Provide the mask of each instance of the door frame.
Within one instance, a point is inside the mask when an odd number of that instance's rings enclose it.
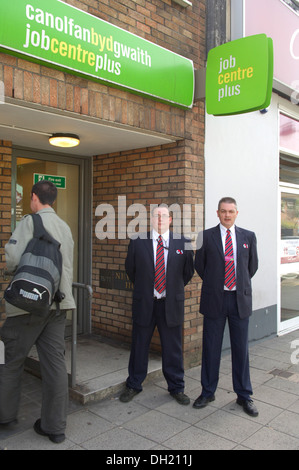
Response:
[[[59,162],[67,164],[74,164],[79,166],[79,186],[78,243],[78,269],[76,282],[82,284],[91,285],[92,279],[92,264],[91,260],[92,250],[92,183],[92,157],[80,157],[63,153],[41,151],[34,149],[30,149],[17,146],[13,146],[12,151],[12,177],[11,181],[12,187],[12,199],[11,222],[13,231],[16,223],[14,209],[16,206],[16,187],[17,165],[17,158],[21,157],[38,160]],[[78,334],[91,333],[91,300],[83,289],[79,289],[76,298],[77,302]],[[66,328],[66,336],[71,336],[71,328]]]
[[[296,317],[289,320],[281,321],[281,287],[280,252],[281,230],[281,199],[282,193],[297,194],[299,195],[299,186],[290,183],[286,183],[280,182],[279,187],[279,225],[280,223],[279,230],[279,237],[278,244],[279,248],[278,251],[278,316],[277,320],[278,334],[283,335],[299,328],[299,315]]]

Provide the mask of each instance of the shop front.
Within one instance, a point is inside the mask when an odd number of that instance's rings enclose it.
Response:
[[[258,242],[259,269],[253,280],[254,303],[250,329],[250,340],[256,340],[275,334],[281,334],[299,328],[298,301],[298,202],[299,124],[298,101],[299,19],[297,2],[277,0],[266,0],[262,2],[254,0],[245,0],[242,2],[232,1],[231,33],[233,39],[262,33],[273,39],[274,49],[274,78],[271,104],[267,109],[237,116],[217,117],[207,115],[205,148],[206,176],[206,199],[205,212],[206,228],[217,223],[216,210],[218,200],[223,196],[233,196],[237,199],[239,212],[237,224],[256,233]]]
[[[128,225],[135,219],[134,204],[146,207],[163,202],[191,207],[203,203],[203,172],[204,102],[194,102],[194,69],[204,66],[205,1],[181,6],[175,2],[161,0],[144,8],[137,2],[127,5],[117,2],[93,2],[93,6],[83,0],[76,3],[76,8],[63,1],[20,1],[16,12],[13,2],[4,1],[0,5],[0,136],[2,289],[8,284],[5,274],[4,246],[16,224],[29,210],[30,189],[36,179],[50,179],[58,186],[58,197],[55,210],[71,227],[75,244],[74,282],[93,287],[92,302],[81,292],[78,299],[78,333],[91,333],[129,343],[131,338],[131,290],[126,278],[124,263],[129,239]],[[186,292],[186,318],[184,326],[184,349],[189,361],[198,362],[201,348],[201,320],[198,314],[199,279],[195,279]],[[76,147],[53,147],[48,140],[55,134],[71,134],[81,141]],[[114,237],[110,236],[105,223],[107,206],[114,211]],[[153,349],[159,349],[157,338],[153,342]],[[103,228],[101,235],[97,229],[100,223]]]

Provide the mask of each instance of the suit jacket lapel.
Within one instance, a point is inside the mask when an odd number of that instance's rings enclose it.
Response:
[[[218,250],[219,250],[220,254],[224,262],[224,257],[223,246],[221,238],[220,225],[219,225],[215,227],[213,233],[212,231],[212,236],[214,241],[216,245]]]
[[[167,255],[167,262],[166,273],[168,270],[169,262],[171,259],[173,255],[174,247],[173,233],[170,230],[169,235],[169,243]]]
[[[237,253],[237,267],[238,267],[243,247],[244,240],[243,235],[242,229],[241,229],[236,226],[235,228],[236,234]]]
[[[154,260],[153,245],[153,241],[151,237],[151,233],[149,232],[147,235],[147,239],[145,241],[145,245],[150,257],[152,263],[154,266]]]
[[[168,254],[168,259],[172,254],[174,244],[173,235],[173,234],[170,230],[169,235],[169,244],[168,249],[169,247]]]

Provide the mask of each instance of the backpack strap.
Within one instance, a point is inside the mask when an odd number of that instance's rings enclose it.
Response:
[[[44,227],[40,214],[34,213],[35,214],[31,214],[33,220],[34,226],[34,235],[33,233],[34,238],[40,238],[51,239],[52,243],[58,244],[58,248],[60,248],[61,244],[56,240],[48,233]],[[56,306],[56,315],[60,315],[60,302],[64,299],[65,295],[60,291],[59,286],[57,291],[58,292],[56,292],[52,303],[55,302]]]
[[[40,215],[36,213],[32,214],[31,215],[33,220],[34,226],[34,235],[33,233],[34,238],[41,238],[45,233],[46,232],[43,224],[42,219]]]
[[[58,246],[60,249],[61,244],[47,232],[43,224],[40,214],[34,213],[35,214],[31,214],[33,220],[34,226],[34,235],[33,233],[34,238],[43,238],[46,240],[50,241],[54,244]]]

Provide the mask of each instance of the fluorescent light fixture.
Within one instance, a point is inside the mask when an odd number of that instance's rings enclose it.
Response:
[[[184,7],[192,6],[192,2],[188,0],[172,0],[176,3]]]
[[[49,143],[54,146],[60,147],[67,148],[78,146],[80,142],[80,138],[77,135],[73,134],[56,133],[49,137]]]

